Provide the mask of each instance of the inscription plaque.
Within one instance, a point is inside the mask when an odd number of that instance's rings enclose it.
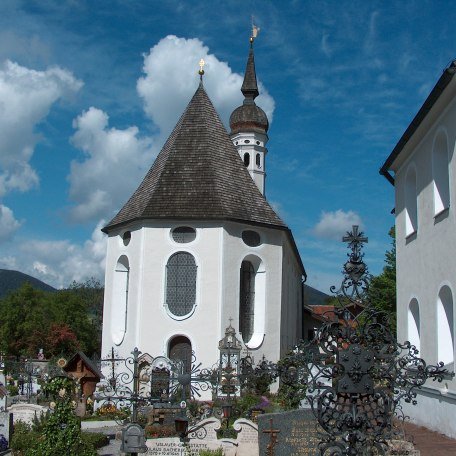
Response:
[[[270,429],[270,420],[272,417],[273,428],[280,431],[277,436],[277,442],[274,448],[274,452],[275,456],[315,456],[319,455],[318,444],[321,439],[318,424],[311,410],[309,409],[301,409],[287,412],[266,414],[258,416],[258,422],[259,454],[266,454],[266,450],[270,440],[270,435],[262,431]]]

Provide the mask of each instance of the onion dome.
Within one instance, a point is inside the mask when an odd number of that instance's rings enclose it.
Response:
[[[252,40],[243,83],[241,90],[245,98],[242,105],[234,110],[230,117],[230,125],[231,131],[230,135],[244,131],[253,131],[262,133],[266,133],[269,127],[269,123],[266,114],[261,108],[256,105],[254,100],[259,94],[256,77],[253,48]]]

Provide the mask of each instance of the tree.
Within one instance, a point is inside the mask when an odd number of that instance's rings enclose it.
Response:
[[[373,306],[389,315],[392,327],[396,328],[396,254],[395,231],[393,226],[388,233],[392,240],[392,249],[385,252],[385,265],[381,274],[372,278],[369,287],[369,299]]]
[[[52,292],[46,292],[34,289],[31,285],[26,283],[19,289],[11,293],[0,301],[0,348],[6,355],[33,357],[37,354],[39,349],[43,348],[46,356],[63,355],[71,356],[77,350],[82,350],[89,356],[100,352],[101,340],[101,313],[103,298],[103,289],[98,282],[92,280],[82,284],[73,283],[69,289]]]

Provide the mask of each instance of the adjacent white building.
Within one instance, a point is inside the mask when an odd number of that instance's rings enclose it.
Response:
[[[420,350],[420,356],[432,364],[442,361],[450,371],[454,371],[455,347],[456,257],[456,158],[454,154],[456,139],[456,62],[453,62],[443,73],[428,97],[384,164],[380,171],[395,187],[396,244],[397,252],[397,329],[399,341],[408,340]],[[406,406],[405,411],[416,422],[456,438],[456,380],[452,379],[442,383],[428,382],[419,394],[417,406]]]
[[[268,360],[276,361],[302,337],[302,283],[305,271],[290,230],[270,206],[264,196],[265,166],[268,123],[266,115],[254,102],[258,94],[252,45],[251,47],[242,91],[245,97],[244,103],[233,112],[230,121],[232,132],[228,135],[205,90],[202,81],[156,160],[134,194],[103,230],[108,236],[106,267],[102,354],[108,353],[113,346],[121,356],[128,355],[135,346],[154,357],[164,355],[173,358],[183,351],[189,356],[192,350],[203,367],[209,367],[218,360],[218,341],[223,338],[225,328],[231,323],[254,358],[258,360],[264,355]]]

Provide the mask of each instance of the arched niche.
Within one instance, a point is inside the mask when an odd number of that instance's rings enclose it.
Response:
[[[440,130],[437,134],[434,141],[432,155],[433,190],[434,202],[434,215],[437,215],[449,207],[450,203],[449,171],[449,162],[448,143],[447,136],[444,130]]]
[[[420,351],[420,343],[421,339],[420,334],[420,313],[419,304],[416,298],[414,298],[409,302],[408,313],[408,341],[413,345]]]
[[[112,309],[111,314],[111,335],[114,344],[119,345],[123,342],[124,337],[127,330],[128,303],[129,277],[130,270],[128,256],[122,255],[118,260],[114,271],[113,284]]]
[[[262,261],[259,257],[252,255],[248,255],[243,260],[241,264],[240,273],[239,318],[239,330],[242,335],[243,340],[247,347],[253,349],[257,348],[262,344],[265,330],[266,289],[266,273],[264,265]]]
[[[409,166],[406,176],[405,183],[405,227],[406,237],[416,232],[418,227],[417,195],[417,180],[416,171],[414,166]]]
[[[437,302],[437,348],[438,362],[442,361],[446,365],[454,362],[454,307],[451,289],[445,285],[439,291]]]

